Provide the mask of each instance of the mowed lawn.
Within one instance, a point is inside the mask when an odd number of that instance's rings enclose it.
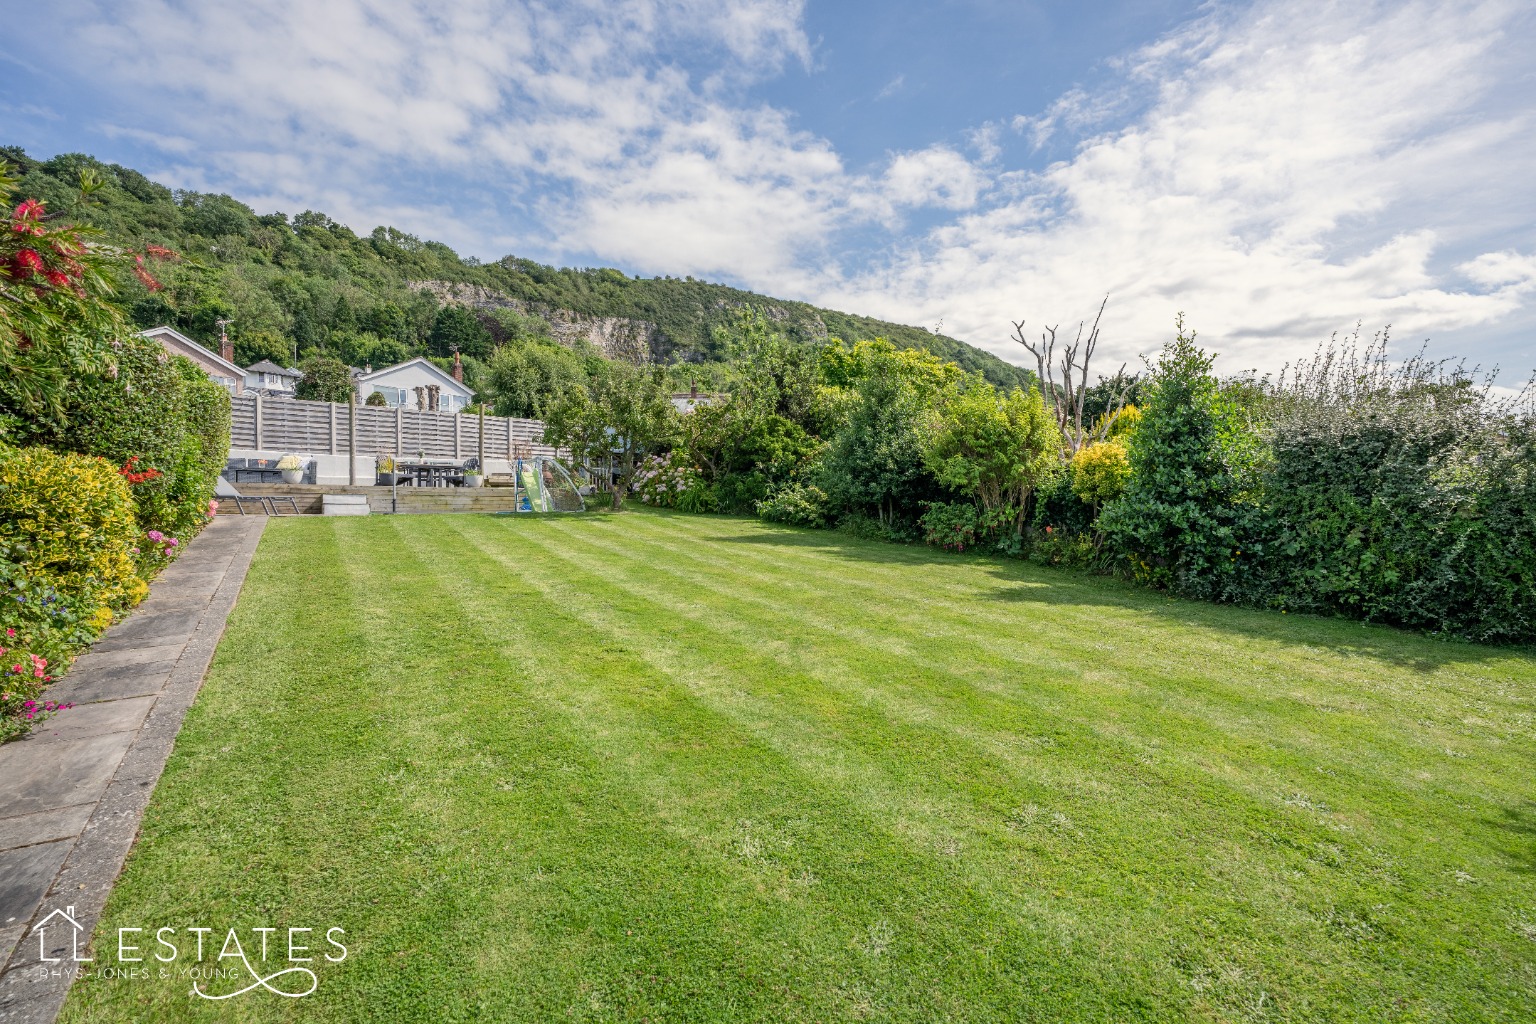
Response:
[[[191,998],[186,980],[88,979],[74,986],[65,1021],[424,1021],[1531,1021],[1536,1004],[1536,658],[1349,623],[1184,603],[1096,578],[735,519],[629,512],[564,518],[417,516],[272,520],[201,697],[189,715],[96,941],[114,944],[116,927],[316,927],[345,927],[348,959],[314,964],[320,988],[302,1000],[256,991],[221,1004]]]

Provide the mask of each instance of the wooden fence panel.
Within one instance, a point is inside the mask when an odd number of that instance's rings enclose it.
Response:
[[[232,448],[344,456],[349,449],[350,425],[347,405],[242,394],[232,397]],[[358,456],[388,454],[412,459],[419,453],[428,458],[468,458],[476,455],[479,447],[479,416],[359,405],[356,410]],[[516,453],[551,455],[555,451],[542,443],[542,421],[488,416],[485,420],[485,454],[489,459],[505,459]]]

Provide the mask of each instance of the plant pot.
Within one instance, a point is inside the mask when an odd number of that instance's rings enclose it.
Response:
[[[304,473],[303,469],[285,469],[281,471],[284,483],[289,484],[301,484]]]
[[[464,478],[464,486],[476,488],[484,486],[485,476],[478,474],[466,474]]]

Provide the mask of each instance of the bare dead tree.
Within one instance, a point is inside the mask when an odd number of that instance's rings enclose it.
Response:
[[[1032,343],[1024,334],[1025,321],[1013,322],[1015,340],[1035,356],[1041,388],[1066,441],[1069,455],[1080,449],[1087,439],[1082,420],[1092,356],[1099,340],[1102,315],[1107,305],[1107,294],[1090,328],[1086,321],[1081,321],[1074,342],[1063,347],[1059,367],[1054,361],[1059,324],[1043,328],[1038,344]],[[1124,396],[1129,393],[1129,383],[1125,383],[1123,363],[1115,379],[1119,385],[1114,412],[1124,405]]]

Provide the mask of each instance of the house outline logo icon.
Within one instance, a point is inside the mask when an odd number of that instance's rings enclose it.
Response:
[[[62,917],[71,928],[72,958],[77,963],[93,962],[93,958],[85,958],[80,955],[79,944],[80,936],[85,927],[76,919],[76,908],[71,905],[61,909],[56,908],[33,926],[33,931],[37,934],[39,945],[39,957],[41,962],[50,963],[59,963],[64,958],[54,958],[47,955],[46,933],[49,925],[56,917]]]

